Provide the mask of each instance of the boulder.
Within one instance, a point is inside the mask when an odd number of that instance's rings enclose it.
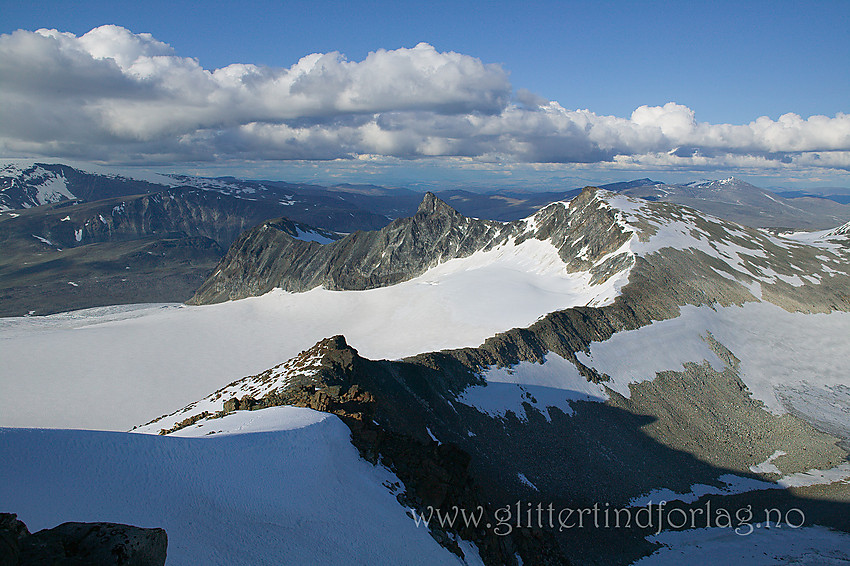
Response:
[[[167,534],[162,528],[142,528],[128,525],[111,523],[85,523],[71,522],[30,534],[24,524],[13,514],[0,514],[0,566],[26,565],[31,566],[82,566],[95,564],[101,566],[161,566],[165,564],[167,547]]]

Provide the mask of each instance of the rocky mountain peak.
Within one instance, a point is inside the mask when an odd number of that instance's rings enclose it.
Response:
[[[322,346],[326,349],[331,350],[344,350],[349,348],[345,338],[343,335],[336,335],[321,341],[316,345]]]
[[[451,215],[449,216],[461,215],[455,209],[439,198],[432,192],[426,192],[417,210],[417,215],[423,214],[428,215]]]
[[[479,251],[486,251],[510,241],[518,245],[530,238],[549,241],[556,247],[567,271],[586,271],[594,267],[600,259],[617,250],[631,237],[632,231],[616,228],[616,215],[604,200],[604,195],[613,193],[589,186],[568,205],[562,202],[552,204],[529,218],[511,223],[467,218],[431,193],[426,194],[414,217],[396,219],[381,231],[357,232],[321,247],[280,235],[279,230],[264,230],[265,225],[244,233],[228,252],[216,271],[202,286],[191,300],[192,304],[205,304],[263,294],[275,288],[301,293],[320,286],[330,290],[361,290],[389,286],[414,278],[435,266],[452,259],[465,258]],[[617,254],[617,260],[608,261],[594,272],[592,284],[600,283],[631,265],[629,254]]]
[[[694,187],[719,190],[719,189],[760,190],[751,184],[739,178],[733,176],[723,179],[708,181],[693,185]]]

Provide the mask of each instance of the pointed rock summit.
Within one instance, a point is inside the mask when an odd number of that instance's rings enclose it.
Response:
[[[438,214],[449,215],[460,215],[460,213],[431,192],[426,192],[417,210],[417,215],[421,214],[430,215]]]
[[[479,250],[503,241],[522,228],[519,223],[505,224],[501,222],[467,218],[431,193],[426,193],[414,217],[397,219],[379,231],[356,232],[322,246],[294,238],[278,229],[269,231],[267,222],[242,234],[232,246],[212,276],[204,283],[190,302],[197,304],[261,295],[277,287],[292,292],[302,292],[321,286],[330,290],[361,290],[393,285],[418,276],[434,265],[455,258],[465,257]]]

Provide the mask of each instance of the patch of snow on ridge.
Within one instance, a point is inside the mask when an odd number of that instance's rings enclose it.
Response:
[[[813,231],[802,231],[786,233],[781,234],[783,237],[789,240],[833,251],[843,251],[846,249],[842,242],[846,243],[850,235],[850,222],[839,227],[825,230]]]
[[[540,223],[540,216],[547,215],[552,206],[560,206],[564,208],[569,208],[569,201],[557,201],[549,204],[539,210],[531,215],[521,220],[524,224],[524,232],[533,234],[538,230]]]
[[[0,388],[17,402],[0,413],[0,426],[68,427],[125,430],[163,414],[170,414],[245,375],[257,374],[292,357],[325,338],[340,334],[365,357],[395,359],[424,352],[461,347],[477,347],[491,335],[516,327],[527,327],[545,313],[580,305],[612,302],[629,271],[593,286],[589,272],[568,273],[553,244],[532,238],[519,244],[513,242],[464,258],[447,261],[411,280],[388,287],[359,291],[334,291],[318,288],[300,294],[276,290],[262,296],[208,306],[128,306],[39,317],[0,319],[0,348],[4,353],[0,371]]]
[[[773,462],[779,457],[787,455],[787,453],[781,450],[777,450],[762,463],[748,467],[751,472],[765,474],[774,474],[781,475],[781,471],[779,469]]]
[[[53,242],[48,239],[38,235],[32,234],[33,237],[45,244],[50,246],[57,247]]]
[[[784,476],[776,481],[779,485],[786,488],[793,487],[801,487],[830,484],[840,482],[846,482],[850,477],[850,463],[845,462],[833,468],[824,470],[812,469],[805,472],[799,472]]]
[[[334,240],[314,231],[305,231],[300,229],[296,227],[296,234],[295,238],[300,240],[307,241],[311,241],[316,242],[322,244],[328,244],[334,242]]]
[[[619,332],[606,341],[591,343],[589,355],[582,352],[576,353],[580,362],[612,377],[607,386],[625,396],[629,395],[629,384],[654,379],[657,372],[668,370],[681,371],[684,363],[708,361],[714,369],[721,370],[725,365],[710,348],[704,338],[708,332],[740,360],[740,376],[754,398],[763,402],[768,410],[776,414],[787,412],[775,393],[777,389],[797,384],[827,387],[850,384],[850,371],[846,363],[848,352],[847,337],[850,333],[850,313],[840,312],[821,314],[790,313],[770,303],[748,303],[742,306],[712,308],[689,306],[682,307],[680,317],[659,322],[634,330]]]
[[[850,463],[845,462],[835,467],[825,470],[812,469],[805,472],[800,472],[783,476],[775,481],[767,481],[730,474],[721,475],[718,479],[726,485],[722,487],[699,484],[692,485],[689,493],[677,493],[667,488],[654,490],[649,493],[630,500],[629,507],[642,507],[653,503],[679,501],[686,503],[692,503],[707,495],[731,495],[769,489],[782,489],[826,485],[844,481],[850,478]],[[768,471],[771,475],[776,472]]]
[[[657,372],[668,370],[682,371],[685,363],[690,362],[701,363],[707,360],[715,370],[721,371],[725,364],[712,350],[696,329],[708,324],[700,318],[709,316],[697,308],[693,314],[684,306],[682,315],[675,319],[654,323],[636,330],[615,333],[608,341],[591,343],[589,355],[583,352],[576,352],[577,359],[582,363],[612,378],[604,384],[624,397],[630,397],[629,384],[655,379]],[[685,312],[691,313],[686,318]]]
[[[520,482],[535,491],[539,491],[539,489],[522,473],[518,473],[517,476]]]
[[[472,542],[455,537],[454,539],[463,553],[464,558],[460,563],[470,566],[486,566],[480,555],[478,547]],[[521,561],[518,561],[518,566],[522,566]]]
[[[41,183],[36,186],[37,191],[36,198],[37,203],[42,205],[57,202],[66,199],[72,199],[76,198],[67,187],[67,183],[64,175],[58,175],[38,167],[36,174],[46,175],[46,179]]]
[[[732,495],[754,491],[772,489],[781,489],[783,486],[767,481],[739,476],[734,474],[724,474],[718,477],[718,482],[725,484],[721,487],[703,484],[695,484],[690,487],[690,491],[685,493],[678,493],[668,488],[655,489],[648,493],[631,499],[627,505],[631,507],[643,507],[653,504],[658,504],[662,501],[666,502],[679,501],[686,503],[692,503],[707,495]]]
[[[0,460],[7,462],[0,488],[0,501],[18,514],[32,532],[68,521],[103,521],[164,528],[168,535],[168,564],[351,564],[352,555],[365,564],[459,564],[459,559],[436,543],[426,528],[418,527],[386,486],[399,481],[390,471],[362,460],[350,440],[350,431],[337,417],[295,407],[275,407],[248,413],[236,413],[217,420],[218,434],[190,438],[69,430],[0,429]]]
[[[198,426],[188,427],[174,432],[168,435],[172,437],[182,437],[197,438],[215,435],[219,436],[240,435],[252,433],[275,432],[294,430],[312,426],[332,417],[329,413],[325,413],[302,407],[283,406],[251,411],[237,411],[215,420],[206,422]],[[139,433],[138,429],[132,433]]]
[[[747,248],[724,239],[714,238],[709,234],[695,226],[692,221],[698,216],[722,226],[727,236],[749,239],[749,235],[737,229],[730,223],[703,213],[694,212],[694,216],[689,218],[690,212],[686,209],[677,209],[683,214],[683,218],[667,217],[652,210],[652,203],[623,195],[614,194],[605,196],[614,208],[622,212],[621,226],[627,230],[637,231],[633,224],[639,222],[646,222],[656,231],[645,241],[637,241],[632,248],[639,255],[645,255],[656,252],[666,247],[681,249],[697,249],[713,257],[717,257],[739,270],[745,270],[746,256],[763,258],[767,257],[763,250],[756,248]]]
[[[458,402],[472,407],[493,417],[505,418],[510,411],[520,420],[528,421],[530,409],[540,412],[547,421],[552,421],[549,412],[550,407],[558,408],[567,415],[573,415],[570,401],[605,401],[608,397],[603,386],[590,382],[579,373],[575,365],[553,352],[546,354],[544,364],[524,361],[512,367],[491,367],[481,375],[488,383],[469,387],[457,398]]]
[[[842,246],[824,239],[827,232],[785,234],[780,237],[763,230],[749,232],[735,224],[710,215],[683,207],[673,207],[614,193],[605,192],[596,197],[608,206],[616,209],[618,222],[622,228],[635,233],[636,237],[630,241],[630,252],[640,256],[645,256],[659,252],[666,248],[698,251],[723,262],[731,268],[731,273],[715,270],[718,274],[737,281],[739,276],[744,276],[740,283],[746,286],[750,285],[750,278],[770,285],[781,281],[798,287],[804,284],[800,277],[779,273],[757,261],[771,259],[761,246],[768,242],[781,248],[792,249],[807,245],[820,247],[826,252],[841,250]],[[845,262],[842,258],[833,253],[832,261]]]
[[[244,188],[241,185],[217,178],[200,177],[178,174],[168,174],[164,176],[168,178],[172,186],[186,186],[226,193],[235,193]]]

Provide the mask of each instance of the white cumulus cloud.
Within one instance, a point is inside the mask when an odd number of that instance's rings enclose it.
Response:
[[[745,125],[699,123],[693,109],[671,102],[661,106],[639,106],[629,117],[603,116],[588,110],[570,110],[521,88],[514,93],[506,70],[462,53],[440,52],[425,42],[410,48],[374,51],[361,61],[349,61],[339,52],[309,54],[287,68],[264,67],[246,63],[209,70],[150,35],[111,25],[99,27],[79,37],[55,30],[20,31],[0,36],[0,152],[74,158],[102,161],[151,163],[241,158],[279,160],[344,159],[375,155],[398,158],[465,157],[486,161],[541,163],[603,163],[615,166],[815,167],[850,170],[850,114],[804,117],[789,113],[775,121],[765,116]]]

